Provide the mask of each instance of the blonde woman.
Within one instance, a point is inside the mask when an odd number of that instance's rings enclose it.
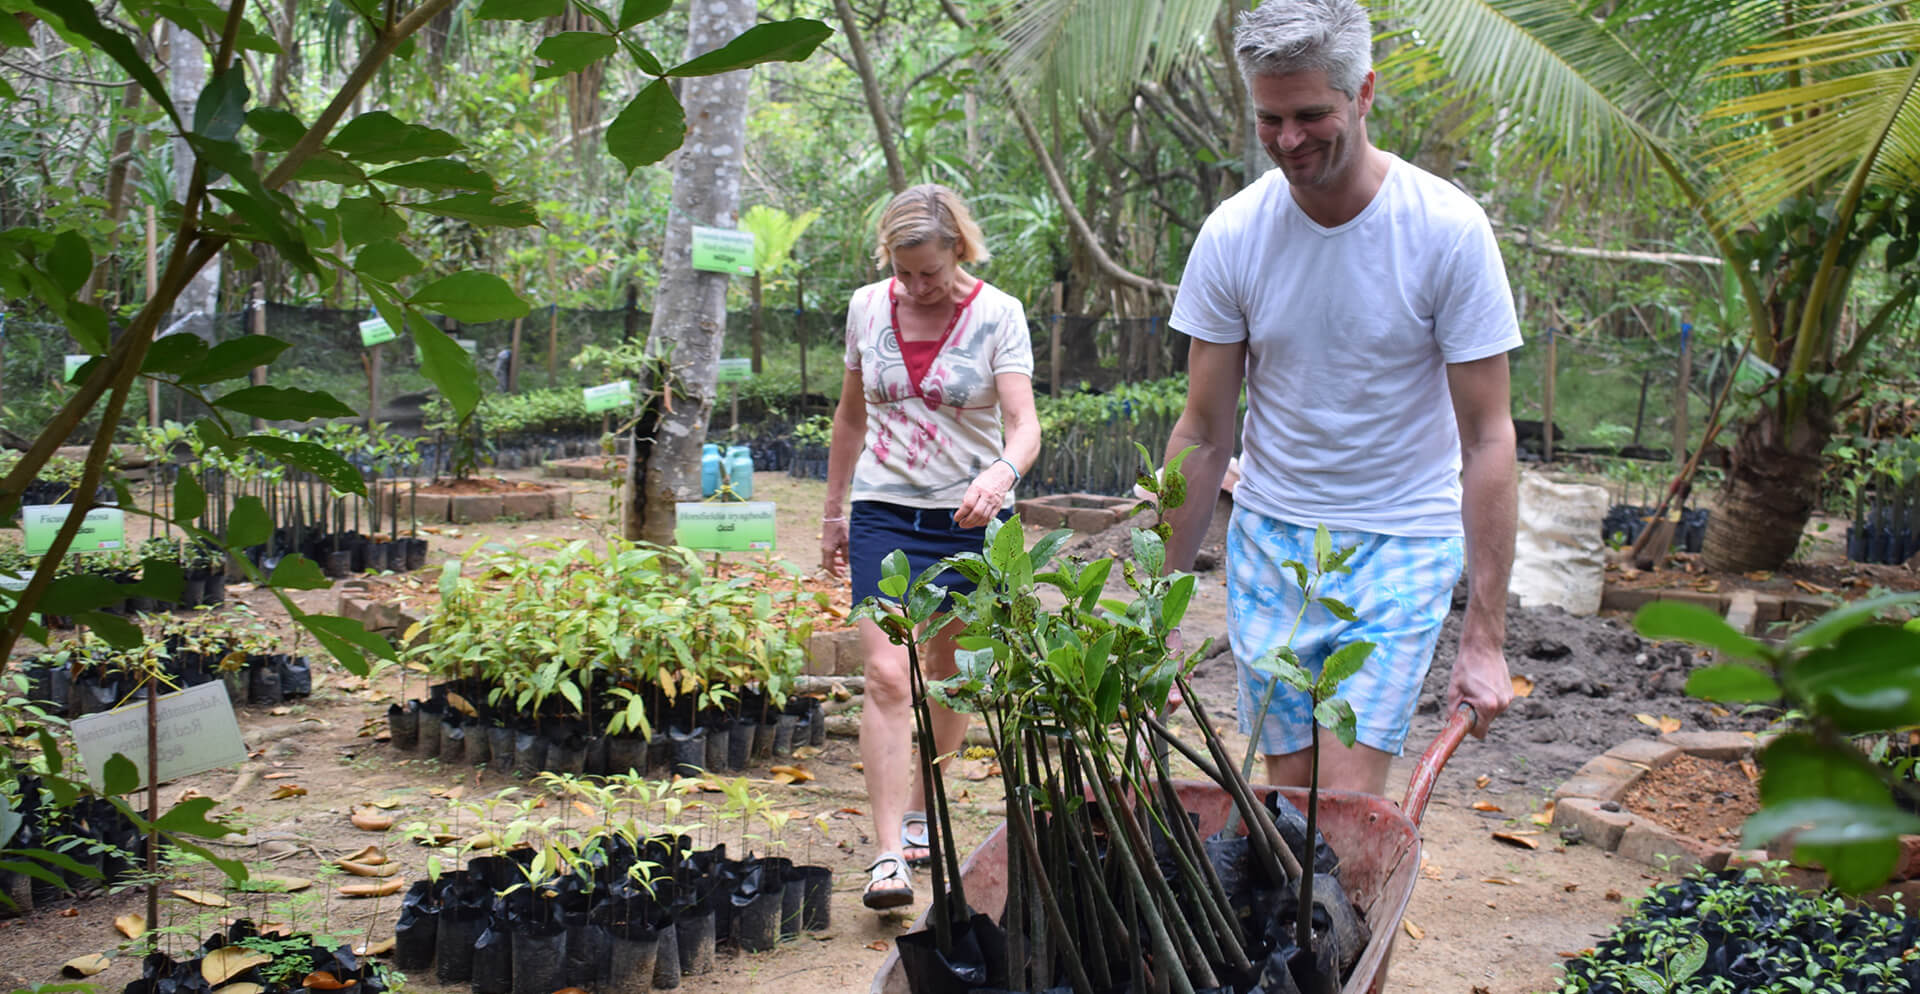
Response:
[[[1021,302],[965,270],[989,257],[979,228],[959,195],[942,185],[926,184],[901,192],[887,205],[878,224],[877,262],[892,275],[855,292],[847,316],[844,383],[834,422],[821,541],[822,566],[838,576],[850,571],[854,601],[877,595],[882,558],[897,549],[906,552],[915,573],[950,554],[980,550],[987,522],[1011,514],[1014,489],[1037,455],[1040,440],[1032,392],[1032,347]],[[876,831],[876,852],[863,902],[878,911],[914,903],[910,866],[930,859],[923,787],[913,774],[910,745],[909,666],[906,650],[889,642],[876,624],[860,621],[866,683],[860,749]],[[948,629],[921,650],[922,669],[930,680],[954,673],[954,632]],[[962,744],[968,716],[934,707],[933,726],[937,752],[944,756]],[[969,592],[972,585],[951,571],[939,581],[957,596]]]

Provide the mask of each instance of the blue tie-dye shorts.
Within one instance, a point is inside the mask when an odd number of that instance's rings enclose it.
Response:
[[[1237,698],[1240,730],[1249,736],[1271,678],[1249,665],[1290,642],[1301,664],[1317,676],[1329,653],[1354,640],[1377,644],[1360,670],[1341,684],[1336,696],[1345,698],[1356,713],[1358,742],[1397,756],[1401,751],[1463,566],[1464,543],[1461,537],[1406,537],[1354,531],[1331,531],[1333,548],[1360,547],[1347,561],[1351,574],[1328,574],[1314,590],[1315,597],[1332,597],[1352,609],[1358,621],[1344,622],[1319,603],[1310,604],[1301,616],[1302,593],[1288,559],[1312,566],[1315,528],[1276,520],[1236,507],[1229,523],[1226,555],[1229,635],[1239,675]],[[1308,748],[1314,727],[1309,696],[1279,683],[1262,726],[1260,750],[1271,757]]]

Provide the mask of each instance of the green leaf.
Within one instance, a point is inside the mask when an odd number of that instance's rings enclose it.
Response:
[[[338,153],[327,149],[321,149],[302,163],[293,178],[302,182],[327,183],[345,186],[358,186],[368,182],[365,172]]]
[[[1195,586],[1195,578],[1190,574],[1181,574],[1169,586],[1161,605],[1161,624],[1168,629],[1178,627],[1190,603]]]
[[[480,20],[509,20],[533,21],[560,16],[566,10],[566,0],[484,0],[473,16]]]
[[[13,16],[0,17],[0,47],[17,48],[32,48],[34,44],[31,36]],[[11,834],[0,830],[0,845],[4,844],[5,838]]]
[[[1748,665],[1733,663],[1701,668],[1690,674],[1684,688],[1688,695],[1712,701],[1729,702],[1752,702],[1777,700],[1781,695],[1781,688],[1772,676]]]
[[[1871,621],[1882,611],[1920,601],[1920,592],[1884,595],[1854,602],[1828,612],[1786,640],[1789,649],[1813,649],[1831,645],[1847,632]]]
[[[1719,614],[1697,605],[1676,601],[1656,601],[1641,608],[1634,618],[1635,629],[1644,637],[1657,640],[1680,640],[1711,648],[1723,659],[1764,661],[1769,658],[1767,650],[1759,643],[1735,630]]]
[[[876,585],[881,593],[890,598],[899,599],[905,594],[909,580],[911,567],[908,559],[904,552],[897,549],[888,553],[883,559],[881,565],[881,577]]]
[[[438,193],[454,190],[477,191],[491,194],[497,186],[491,177],[467,164],[454,159],[437,158],[394,166],[371,175],[370,180]]]
[[[46,271],[67,295],[77,294],[84,286],[91,272],[93,264],[91,250],[84,237],[69,228],[58,233],[44,258]]]
[[[289,150],[304,136],[308,128],[296,115],[284,109],[271,107],[258,107],[246,113],[245,122],[261,139],[256,146],[259,151],[278,152]]]
[[[1359,671],[1376,646],[1373,642],[1359,641],[1345,644],[1330,654],[1324,665],[1318,682],[1316,696],[1324,698],[1330,696],[1341,683]]]
[[[272,535],[271,519],[260,497],[244,496],[235,501],[228,516],[226,537],[228,542],[236,547],[241,548],[264,544]]]
[[[271,364],[280,353],[290,347],[290,343],[266,335],[247,335],[217,344],[210,349],[206,358],[180,377],[180,382],[185,385],[209,384],[250,374],[254,368]]]
[[[684,77],[713,75],[741,69],[771,61],[802,61],[833,33],[827,25],[817,20],[801,18],[784,21],[757,24],[720,48],[687,61],[668,70],[667,76]]]
[[[87,611],[74,614],[74,620],[78,623],[84,625],[117,650],[126,651],[137,649],[147,641],[141,628],[121,616],[100,611]]]
[[[360,472],[331,449],[315,443],[262,434],[252,434],[238,440],[244,445],[319,476],[335,491],[366,497],[365,480]]]
[[[1117,719],[1123,691],[1120,671],[1116,669],[1109,669],[1095,691],[1094,700],[1096,718],[1100,726],[1105,727],[1113,724]]]
[[[237,833],[238,830],[223,823],[208,819],[207,815],[218,803],[214,798],[197,797],[178,803],[165,812],[153,823],[155,828],[164,833],[214,839]]]
[[[1165,548],[1160,536],[1148,529],[1130,529],[1131,547],[1135,563],[1141,571],[1149,575],[1159,575],[1165,564]]]
[[[408,298],[408,303],[414,307],[437,312],[464,322],[475,323],[524,317],[531,308],[506,281],[490,273],[466,271],[451,274],[424,287]]]
[[[1359,620],[1357,615],[1350,607],[1340,600],[1329,597],[1318,597],[1315,602],[1331,613],[1337,618],[1342,621],[1351,623]]]
[[[1849,732],[1877,731],[1920,722],[1920,634],[1891,625],[1873,624],[1851,629],[1830,646],[1812,651],[1787,663],[1783,676],[1786,686],[1799,700],[1810,701],[1820,715],[1831,719]]]
[[[117,583],[97,574],[81,573],[56,578],[48,587],[37,608],[44,613],[67,615],[90,611],[123,599],[125,594]]]
[[[473,356],[438,328],[409,309],[405,324],[414,342],[422,351],[421,372],[436,386],[452,408],[455,421],[464,420],[477,406],[480,396],[480,384]]]
[[[1677,982],[1697,974],[1704,964],[1709,951],[1707,942],[1699,935],[1689,937],[1686,947],[1674,955],[1668,970],[1670,978]]]
[[[198,518],[204,513],[206,505],[205,493],[194,474],[183,472],[179,475],[174,496],[174,508],[172,521],[177,524],[184,524]]]
[[[687,127],[684,109],[665,79],[656,79],[641,90],[618,114],[605,133],[606,149],[630,170],[659,162],[684,143]]]
[[[113,753],[104,764],[101,773],[103,788],[103,793],[114,795],[126,794],[138,789],[142,781],[140,771],[134,762],[123,754]]]
[[[142,366],[142,372],[148,374],[177,374],[182,373],[203,361],[208,352],[207,344],[194,333],[176,333],[157,338],[150,347]]]
[[[424,268],[419,259],[397,241],[389,240],[379,240],[369,244],[359,252],[354,261],[354,270],[366,276],[391,283],[420,272]]]
[[[353,418],[358,413],[329,394],[323,392],[270,386],[250,386],[228,393],[214,401],[213,405],[263,419],[305,421],[321,418]]]
[[[672,0],[624,0],[618,22],[618,29],[624,30],[653,19],[666,12],[671,6]]]
[[[1331,570],[1331,561],[1333,550],[1330,532],[1324,525],[1317,525],[1314,538],[1314,566],[1316,571],[1325,573]]]
[[[1646,967],[1635,963],[1621,967],[1620,976],[1640,994],[1670,994],[1669,988],[1663,979]]]
[[[262,189],[252,193],[223,188],[209,191],[212,196],[250,225],[253,230],[239,229],[239,237],[264,240],[271,244],[291,263],[304,272],[318,275],[319,265],[313,258],[304,240],[296,231],[291,218],[291,202],[281,195],[268,193]]]
[[[473,193],[425,203],[412,203],[404,205],[411,210],[464,221],[483,227],[526,227],[540,224],[538,214],[532,205],[524,201],[508,201],[495,203],[491,194]]]
[[[365,655],[371,654],[390,661],[396,658],[391,645],[383,638],[367,631],[360,623],[343,617],[323,615],[302,615],[296,620],[322,644],[337,661],[355,675],[365,675],[369,668]]]
[[[451,134],[436,128],[406,123],[387,111],[374,111],[359,116],[342,128],[328,144],[329,148],[357,162],[372,164],[407,161],[449,155],[463,150],[465,146]],[[564,0],[553,0],[556,14],[564,5]]]
[[[1843,745],[1824,745],[1807,733],[1789,733],[1778,737],[1758,755],[1763,772],[1759,786],[1760,800],[1768,807],[1794,800],[1823,799],[1890,805],[1892,801],[1879,770],[1857,751]]]
[[[213,76],[206,84],[196,99],[193,131],[202,138],[217,142],[232,142],[247,118],[245,108],[250,95],[240,63],[225,71]]]
[[[352,247],[375,241],[392,239],[407,232],[406,222],[399,214],[379,199],[365,197],[343,198],[336,207],[340,234],[345,245]]]
[[[1274,677],[1295,690],[1310,693],[1314,685],[1313,677],[1299,663],[1296,655],[1290,647],[1282,646],[1262,657],[1253,664],[1253,668]]]
[[[548,37],[536,47],[534,55],[551,63],[536,69],[534,79],[538,80],[560,76],[579,71],[602,60],[613,53],[617,47],[616,39],[607,34],[585,31],[566,31]]]
[[[1333,731],[1343,745],[1350,748],[1354,745],[1357,732],[1355,715],[1349,703],[1343,698],[1335,698],[1322,701],[1314,707],[1315,720],[1321,725]]]
[[[184,584],[184,572],[178,561],[166,560],[145,560],[142,565],[142,579],[126,591],[129,596],[147,597],[168,602],[179,602]],[[183,482],[191,477],[182,475]]]

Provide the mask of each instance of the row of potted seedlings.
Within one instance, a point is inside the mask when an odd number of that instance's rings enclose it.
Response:
[[[0,850],[6,850],[9,860],[36,867],[31,871],[0,870],[0,917],[29,914],[36,905],[53,903],[74,892],[113,884],[142,871],[147,840],[119,809],[103,799],[86,796],[67,806],[55,805],[36,775],[15,773],[4,792],[4,801],[20,819],[10,838],[0,837]]]
[[[309,696],[312,691],[312,666],[307,656],[281,651],[277,638],[263,626],[241,616],[203,613],[169,619],[150,642],[134,651],[115,650],[89,633],[19,662],[22,696],[52,714],[74,717],[110,710],[127,702],[150,668],[164,675],[167,687],[186,688],[221,680],[234,704],[272,705]]]
[[[388,707],[389,735],[394,748],[437,757],[444,765],[485,765],[500,773],[527,777],[542,772],[597,775],[628,772],[657,777],[743,770],[757,762],[791,755],[795,747],[824,745],[827,725],[820,699],[795,695],[778,708],[757,688],[743,689],[732,707],[671,708],[634,727],[622,722],[619,732],[577,714],[527,714],[490,704],[484,688],[464,681],[430,687],[429,696]],[[626,714],[615,698],[604,694],[589,715]]]
[[[822,931],[830,927],[831,868],[794,865],[790,858],[770,856],[728,859],[725,845],[695,852],[688,836],[659,835],[635,841],[617,834],[602,834],[554,859],[554,849],[523,848],[469,860],[464,868],[415,882],[405,894],[395,929],[394,964],[403,971],[431,971],[442,984],[468,984],[476,994],[545,994],[571,987],[603,994],[630,994],[677,987],[682,976],[710,973],[718,946],[732,945],[746,952],[763,952],[806,931]]]
[[[142,960],[141,976],[124,987],[122,994],[210,994],[217,990],[230,993],[275,994],[322,990],[349,990],[355,994],[383,994],[392,988],[387,967],[355,953],[349,944],[329,948],[309,936],[292,936],[276,932],[263,933],[251,919],[239,919],[200,943],[192,956],[179,959],[155,949]]]

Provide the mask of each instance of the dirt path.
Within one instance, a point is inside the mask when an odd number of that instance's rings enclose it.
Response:
[[[1530,677],[1535,689],[1483,742],[1469,742],[1448,766],[1424,823],[1425,867],[1396,948],[1393,991],[1517,994],[1552,989],[1562,955],[1589,947],[1656,878],[1646,868],[1542,834],[1538,851],[1521,850],[1491,839],[1493,830],[1538,831],[1528,817],[1576,765],[1623,738],[1653,734],[1634,715],[1673,716],[1689,728],[1729,727],[1731,720],[1679,695],[1687,658],[1677,649],[1647,646],[1617,621],[1568,618],[1555,612],[1515,612],[1510,628],[1509,657],[1515,672]],[[221,850],[248,859],[258,870],[318,880],[304,897],[233,897],[239,908],[224,912],[165,899],[162,918],[177,949],[233,912],[320,929],[361,942],[391,935],[396,900],[348,901],[329,894],[342,881],[323,865],[372,842],[381,842],[411,880],[424,872],[425,851],[394,833],[363,833],[346,822],[355,804],[390,803],[396,825],[449,819],[455,832],[475,826],[471,815],[449,815],[449,798],[472,800],[525,784],[400,753],[370,737],[400,689],[392,679],[369,686],[330,665],[316,667],[315,696],[275,714],[263,708],[241,709],[250,740],[293,723],[304,729],[268,744],[243,772],[219,770],[165,786],[168,800],[189,789],[230,799],[245,836]],[[774,986],[789,994],[864,990],[906,919],[877,917],[857,904],[871,845],[854,742],[837,738],[803,764],[818,779],[782,787],[767,781],[764,767],[748,772],[781,806],[798,812],[784,844],[798,862],[826,862],[836,872],[832,930],[757,956],[722,953],[715,974],[685,979],[681,989],[692,994]],[[59,965],[75,955],[115,949],[114,916],[141,909],[143,896],[129,891],[79,898],[0,925],[0,982],[10,987],[58,981]],[[581,513],[571,520],[441,528],[431,560],[483,543],[510,549],[535,540],[597,539],[607,526],[607,484],[573,480]],[[814,561],[821,484],[762,474],[756,496],[778,502],[781,554],[806,565]],[[998,822],[999,786],[982,764],[962,766],[953,794],[966,847]],[[1225,608],[1216,573],[1203,578],[1188,629],[1219,632]],[[1231,667],[1222,657],[1203,668],[1200,689],[1217,715],[1232,712]],[[137,975],[137,954],[129,949],[96,983],[115,991]],[[181,865],[172,886],[218,890],[216,875],[204,866]],[[706,828],[699,843],[766,848],[733,828]],[[1438,727],[1436,699],[1416,723],[1412,744],[1423,747]],[[431,992],[466,990],[414,975],[409,989]],[[243,596],[267,615],[278,614],[268,597],[256,592]],[[1398,793],[1411,766],[1411,756],[1396,764],[1393,792]],[[1427,689],[1442,694],[1448,648]],[[332,594],[302,594],[309,607],[332,607]],[[800,825],[824,814],[825,833]],[[274,800],[286,785],[306,793]],[[1474,811],[1476,800],[1501,810]]]

